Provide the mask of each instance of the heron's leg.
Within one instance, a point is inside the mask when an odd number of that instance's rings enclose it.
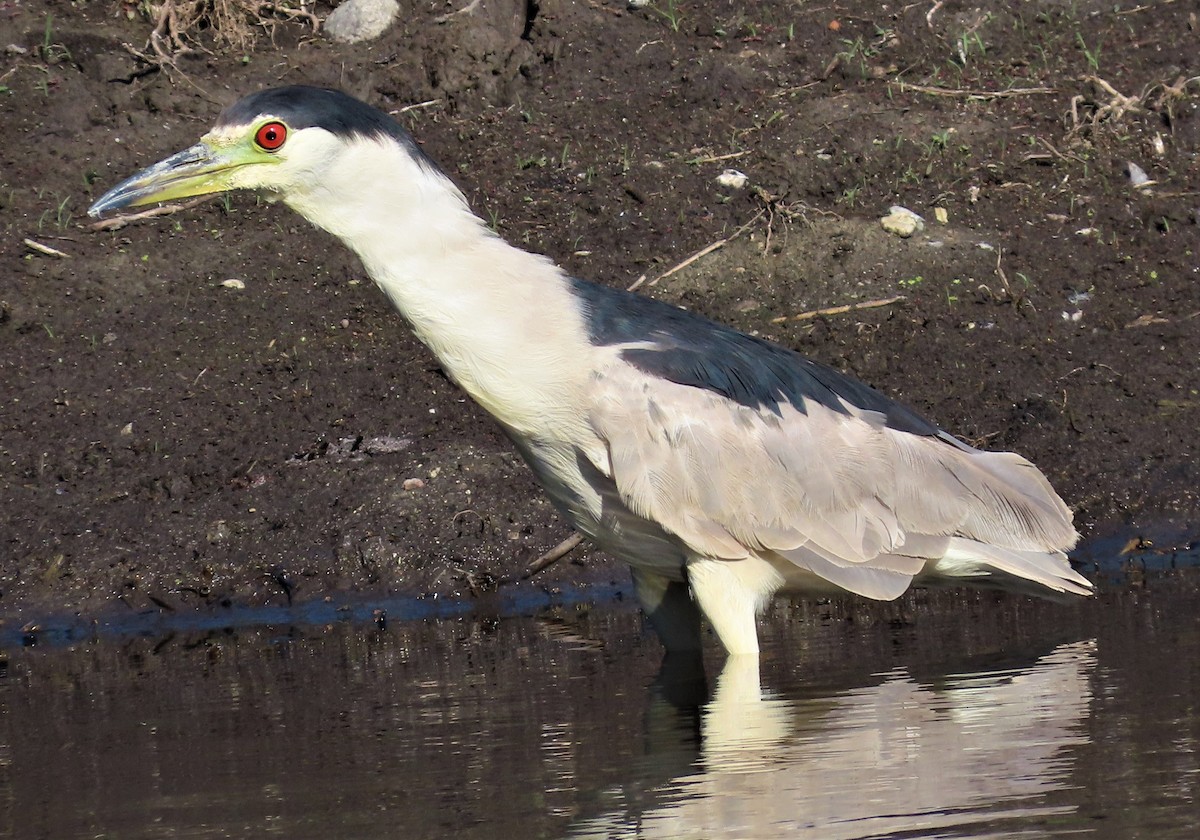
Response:
[[[689,583],[695,600],[729,654],[758,656],[759,651],[756,622],[757,614],[772,593],[782,585],[783,578],[769,562],[752,556],[743,560],[718,560],[703,558],[690,559],[687,566]]]
[[[701,647],[701,617],[700,612],[689,593],[687,584],[641,568],[633,567],[632,574],[636,593],[644,611],[668,652],[682,651],[687,652],[699,651]]]

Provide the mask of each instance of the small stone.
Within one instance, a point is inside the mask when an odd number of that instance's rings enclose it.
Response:
[[[226,521],[222,520],[217,520],[211,524],[206,533],[206,539],[211,544],[217,544],[226,541],[231,535],[231,531]]]
[[[881,226],[887,231],[903,238],[907,238],[924,229],[925,223],[922,217],[912,211],[898,205],[890,208],[888,215],[880,219]]]
[[[242,280],[235,278],[231,278],[221,282],[221,286],[226,288],[236,290],[245,290],[245,284]]]
[[[1149,177],[1142,167],[1135,162],[1129,161],[1127,165],[1128,176],[1132,185],[1136,188],[1141,189],[1151,186],[1154,182]]]
[[[356,43],[378,38],[390,27],[399,10],[396,0],[347,0],[331,12],[323,24],[322,31],[335,41],[343,43]]]
[[[375,455],[395,454],[408,448],[413,441],[409,438],[390,436],[377,436],[362,441],[361,448],[366,454]]]
[[[727,169],[717,176],[716,181],[720,186],[733,189],[741,189],[745,187],[749,180],[747,175],[735,169]]]
[[[425,482],[422,478],[409,478],[404,481],[402,486],[404,490],[409,491],[420,489],[425,487]]]
[[[934,210],[934,214],[936,221],[940,224],[944,225],[948,223],[948,211],[943,207],[936,207]]]

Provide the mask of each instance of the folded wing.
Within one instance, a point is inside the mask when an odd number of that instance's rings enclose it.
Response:
[[[699,556],[735,560],[754,554],[781,558],[849,591],[884,600],[899,596],[915,577],[1014,577],[1057,591],[1088,592],[1091,585],[1071,570],[1064,553],[1076,540],[1070,511],[1036,468],[1017,454],[983,452],[967,447],[858,382],[804,360],[803,382],[786,382],[786,365],[770,371],[774,397],[756,400],[727,395],[729,387],[709,388],[695,371],[717,368],[713,381],[732,382],[751,390],[756,371],[733,354],[704,356],[703,369],[677,347],[648,365],[644,344],[601,371],[594,377],[589,421],[605,448],[592,459],[613,480],[624,503],[634,512],[660,523]],[[666,365],[685,366],[677,376]]]

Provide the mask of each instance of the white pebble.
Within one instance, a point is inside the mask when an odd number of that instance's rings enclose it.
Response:
[[[721,186],[734,189],[741,189],[745,187],[749,180],[747,175],[735,169],[725,169],[716,179],[717,183]]]
[[[924,229],[925,225],[924,219],[916,213],[901,206],[896,205],[891,207],[887,216],[880,218],[881,226],[887,231],[904,238],[910,237],[915,233]]]
[[[1135,188],[1143,188],[1153,183],[1145,171],[1136,163],[1129,161],[1127,165],[1128,176],[1132,184]]]

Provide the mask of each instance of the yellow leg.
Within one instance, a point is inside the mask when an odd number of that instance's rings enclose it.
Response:
[[[744,560],[731,561],[700,558],[689,561],[687,567],[688,578],[693,597],[729,654],[758,656],[759,650],[756,622],[757,615],[772,593],[782,585],[783,577],[766,561],[753,556]]]

